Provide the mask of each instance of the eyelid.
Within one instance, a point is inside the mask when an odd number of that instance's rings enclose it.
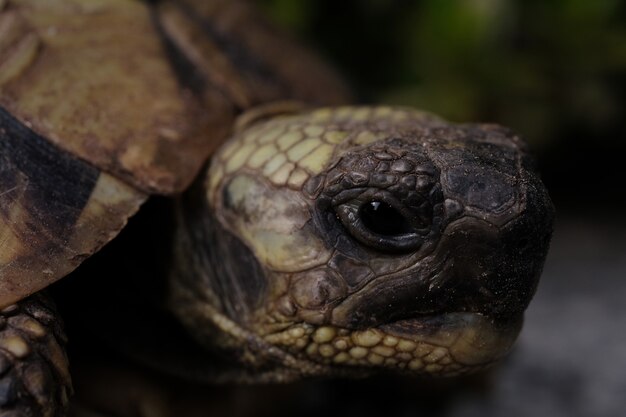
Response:
[[[423,243],[423,238],[415,228],[412,232],[389,236],[376,233],[370,230],[363,222],[359,212],[362,206],[372,200],[353,199],[335,207],[335,212],[337,217],[352,237],[361,243],[371,248],[387,252],[408,252],[419,248]],[[397,210],[399,203],[392,204],[387,200],[381,200],[398,211],[402,215],[406,217],[404,210]]]

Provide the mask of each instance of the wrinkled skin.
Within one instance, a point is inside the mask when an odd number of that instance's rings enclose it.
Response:
[[[203,190],[183,202],[176,271],[171,277],[172,293],[170,305],[195,336],[206,345],[215,346],[216,333],[222,334],[219,345],[239,352],[241,360],[264,370],[270,379],[287,380],[306,375],[360,373],[367,369],[392,369],[439,375],[456,375],[487,366],[509,350],[520,328],[523,313],[535,290],[549,244],[553,210],[545,189],[535,174],[523,142],[511,132],[494,125],[453,125],[426,113],[405,109],[356,107],[318,110],[249,123],[215,156]]]

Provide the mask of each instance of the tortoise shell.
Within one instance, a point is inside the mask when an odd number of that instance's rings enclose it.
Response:
[[[12,1],[0,3],[0,206],[0,306],[15,302],[64,276],[116,235],[149,194],[175,195],[186,189],[212,152],[224,141],[239,113],[255,105],[279,99],[296,99],[319,104],[332,104],[347,101],[347,91],[336,75],[323,63],[264,22],[255,11],[240,1],[170,1],[154,4],[130,1]]]

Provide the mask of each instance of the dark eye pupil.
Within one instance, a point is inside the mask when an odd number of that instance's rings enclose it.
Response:
[[[390,205],[384,202],[376,201],[372,201],[361,206],[359,212],[363,225],[368,228],[371,232],[381,235],[388,236],[395,236],[411,232],[412,229],[406,218]]]

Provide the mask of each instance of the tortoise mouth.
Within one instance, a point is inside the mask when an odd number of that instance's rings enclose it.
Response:
[[[454,312],[442,314],[405,319],[361,330],[354,330],[327,325],[317,326],[306,323],[295,324],[280,332],[265,336],[266,341],[279,346],[295,355],[325,366],[343,366],[361,369],[402,371],[417,374],[443,376],[455,376],[483,369],[502,357],[509,351],[521,329],[522,315],[504,322],[498,321],[479,313],[463,312]]]

